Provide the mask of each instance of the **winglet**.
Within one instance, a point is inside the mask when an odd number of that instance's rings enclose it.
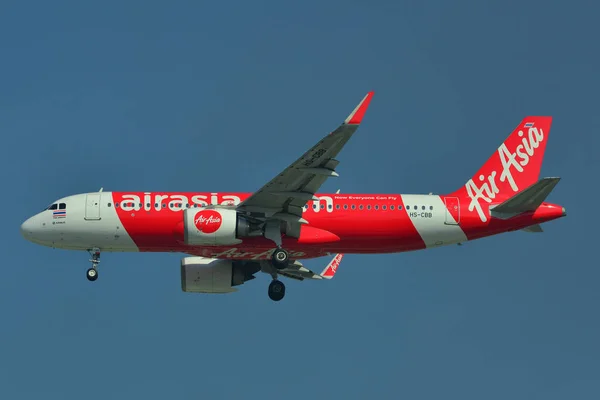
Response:
[[[367,93],[367,94],[357,106],[349,116],[344,120],[345,124],[349,124],[356,125],[360,124],[365,114],[371,100],[375,92],[372,91]]]
[[[332,279],[336,272],[340,264],[343,257],[343,253],[339,253],[335,255],[335,256],[329,263],[326,268],[322,271],[320,275],[324,278],[327,279]]]

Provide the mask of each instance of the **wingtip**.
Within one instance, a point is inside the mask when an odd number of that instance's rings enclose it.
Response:
[[[343,257],[343,253],[337,253],[320,275],[325,279],[332,279],[336,273],[339,266]]]
[[[366,95],[356,107],[350,115],[346,118],[345,123],[350,124],[357,125],[361,123],[364,116],[369,106],[371,100],[374,94],[374,91],[369,91]]]

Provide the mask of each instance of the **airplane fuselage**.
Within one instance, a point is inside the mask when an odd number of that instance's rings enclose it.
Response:
[[[534,212],[530,212],[505,220],[490,217],[488,203],[483,216],[473,208],[473,199],[439,195],[365,194],[316,194],[318,200],[307,201],[302,217],[308,222],[303,224],[298,238],[283,236],[283,247],[289,251],[290,258],[301,259],[318,257],[333,253],[395,253],[449,245],[519,229],[565,216],[564,208],[545,202]],[[75,250],[100,249],[105,252],[178,252],[210,258],[249,260],[269,259],[276,246],[272,241],[262,236],[240,238],[239,243],[229,244],[190,245],[186,243],[183,220],[184,210],[201,209],[215,205],[233,209],[252,193],[178,192],[97,192],[70,196],[56,201],[52,206],[27,220],[21,228],[24,235],[33,242],[50,247]]]

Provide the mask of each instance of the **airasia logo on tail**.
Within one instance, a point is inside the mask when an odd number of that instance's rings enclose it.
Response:
[[[220,227],[222,223],[222,217],[220,213],[214,210],[204,210],[197,213],[194,218],[194,223],[197,229],[203,233],[210,234],[216,232]]]
[[[519,129],[517,134],[521,142],[511,152],[504,143],[497,149],[500,162],[500,170],[497,168],[490,173],[487,177],[483,175],[479,175],[480,187],[471,178],[466,185],[466,191],[471,201],[468,208],[471,211],[476,210],[482,222],[486,222],[487,218],[480,202],[491,203],[501,191],[497,184],[507,182],[514,193],[522,189],[518,185],[515,180],[515,176],[524,172],[531,159],[535,156],[536,150],[544,140],[545,138],[543,129],[535,127],[533,122],[528,122],[524,124],[523,129]],[[527,135],[522,131],[528,128]]]

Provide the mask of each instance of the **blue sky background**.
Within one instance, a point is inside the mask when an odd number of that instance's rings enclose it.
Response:
[[[14,399],[315,398],[508,399],[596,399],[600,397],[599,265],[597,260],[599,107],[598,5],[581,1],[319,1],[293,3],[277,1],[179,2],[3,2],[0,11],[0,157],[4,203],[9,207],[0,237],[4,260],[0,283],[0,398]],[[341,122],[369,89],[376,92],[363,125],[340,155],[339,179],[327,182],[323,191],[398,193],[447,193],[465,182],[526,114],[554,115],[542,175],[563,177],[549,200],[567,206],[568,218],[546,224],[544,234],[515,233],[430,251],[390,255],[347,255],[335,279],[329,282],[288,282],[286,299],[278,304],[267,299],[268,276],[263,274],[233,295],[197,295],[180,292],[179,254],[103,254],[99,281],[90,284],[85,278],[89,255],[37,246],[20,237],[19,224],[58,197],[97,190],[254,191]],[[307,266],[320,270],[327,259],[307,261]]]

